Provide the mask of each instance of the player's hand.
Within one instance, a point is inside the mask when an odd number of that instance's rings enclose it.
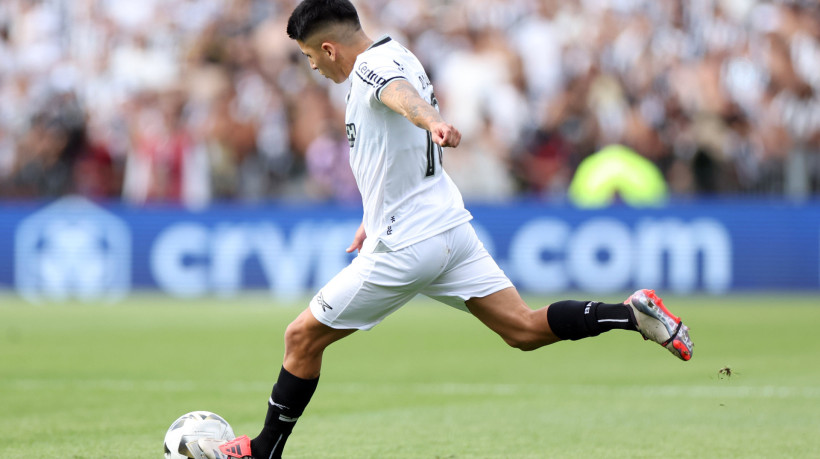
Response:
[[[347,253],[351,253],[355,251],[360,251],[363,246],[363,243],[367,236],[366,236],[364,228],[363,223],[362,223],[355,233],[354,238],[350,246],[346,250]]]
[[[437,144],[443,147],[456,147],[459,145],[461,138],[460,132],[453,126],[443,122],[432,124],[430,131],[432,135],[432,140]]]

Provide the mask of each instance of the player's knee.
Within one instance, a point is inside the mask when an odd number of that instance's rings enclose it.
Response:
[[[286,350],[291,349],[298,347],[302,343],[303,339],[303,332],[295,321],[290,323],[287,327],[285,331],[284,337],[285,345]]]
[[[294,353],[307,354],[312,352],[313,341],[310,337],[310,334],[304,322],[298,318],[290,323],[286,329],[284,337],[285,343],[285,348],[287,353]]]

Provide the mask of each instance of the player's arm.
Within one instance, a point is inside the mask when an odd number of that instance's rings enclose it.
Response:
[[[456,147],[460,143],[461,135],[457,129],[444,121],[440,114],[429,102],[424,100],[410,83],[403,79],[395,79],[387,84],[381,91],[380,100],[389,108],[405,117],[415,125],[432,133],[432,138],[434,142],[444,147]]]

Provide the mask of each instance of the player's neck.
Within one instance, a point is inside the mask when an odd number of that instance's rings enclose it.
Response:
[[[367,36],[363,31],[359,31],[351,42],[347,45],[349,52],[345,54],[351,56],[349,60],[342,63],[343,72],[348,76],[352,73],[355,61],[359,54],[364,52],[375,42]]]

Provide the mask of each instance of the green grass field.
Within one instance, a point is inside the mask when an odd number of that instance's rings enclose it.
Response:
[[[820,317],[820,296],[769,296],[737,297],[668,297],[665,302],[689,324],[696,346],[693,360],[685,363],[634,333],[612,332],[590,340],[560,343],[528,354],[510,348],[469,315],[426,300],[416,300],[370,332],[359,332],[328,349],[319,389],[290,440],[285,456],[292,458],[477,458],[698,457],[727,458],[820,457],[820,345],[816,336]],[[258,433],[270,389],[281,363],[283,330],[304,304],[276,305],[263,298],[185,302],[143,295],[114,306],[82,305],[31,306],[7,295],[0,300],[0,458],[160,458],[165,430],[176,417],[191,410],[211,410],[227,418],[238,435]],[[729,365],[735,375],[719,378],[718,370]]]

